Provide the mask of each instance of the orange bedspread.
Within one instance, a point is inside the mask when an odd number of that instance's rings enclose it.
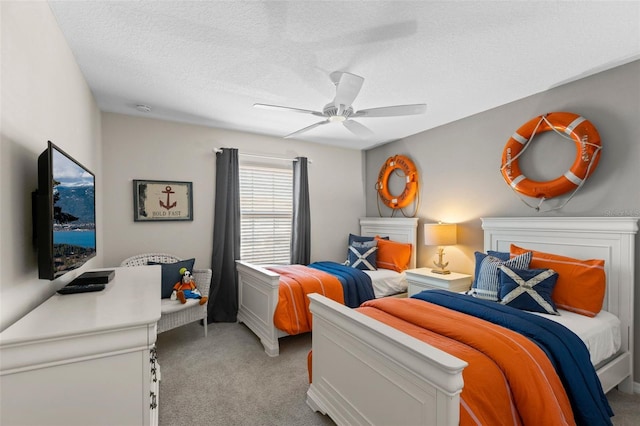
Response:
[[[319,270],[300,265],[291,265],[280,267],[268,267],[269,270],[280,274],[279,299],[274,314],[274,325],[289,334],[293,335],[311,331],[312,319],[309,309],[309,301],[307,294],[318,293],[339,303],[344,304],[343,288],[340,282],[335,276]]]
[[[461,396],[460,420],[462,425],[478,424],[487,425],[556,425],[575,424],[571,406],[562,384],[546,354],[534,343],[520,334],[486,321],[420,300],[386,298],[365,302],[358,310],[363,313],[430,344],[467,362],[469,366],[463,370],[464,387]]]

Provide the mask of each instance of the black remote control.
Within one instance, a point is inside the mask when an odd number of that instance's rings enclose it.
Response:
[[[64,287],[57,291],[58,293],[63,295],[70,294],[90,292],[100,291],[105,289],[106,285],[104,284],[94,284],[72,285],[71,284]]]

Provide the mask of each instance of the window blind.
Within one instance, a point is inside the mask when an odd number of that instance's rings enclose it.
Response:
[[[293,169],[286,169],[249,165],[243,165],[239,167],[240,185],[241,233],[241,259],[255,264],[288,264],[290,260],[290,250],[293,198]]]

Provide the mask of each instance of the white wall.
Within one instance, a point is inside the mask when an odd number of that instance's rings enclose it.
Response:
[[[459,244],[446,250],[449,269],[473,274],[473,252],[484,248],[480,217],[492,216],[640,216],[640,199],[638,187],[640,180],[640,61],[636,61],[568,84],[556,87],[537,95],[368,151],[366,157],[367,214],[375,216],[377,195],[373,188],[381,165],[390,155],[405,154],[413,159],[420,173],[421,203],[417,216],[421,223],[441,221],[459,223]],[[521,202],[503,179],[500,170],[502,151],[509,137],[523,124],[535,116],[554,111],[568,111],[582,115],[592,122],[600,134],[603,146],[601,159],[595,172],[569,203],[561,210],[548,213],[538,213]],[[546,135],[538,140],[520,161],[524,174],[529,177],[544,181],[557,177],[568,169],[576,155],[572,142],[565,142],[556,135]],[[640,276],[640,260],[635,269],[635,382],[640,380]],[[432,264],[437,248],[418,245],[418,265],[425,266]],[[640,234],[636,239],[636,260],[640,257]],[[557,206],[556,198],[542,206]],[[420,229],[419,242],[423,238]]]
[[[2,55],[1,67],[1,136],[0,159],[0,331],[28,312],[85,269],[101,266],[103,249],[103,217],[101,213],[102,186],[100,112],[68,46],[46,2],[0,2]],[[95,173],[97,185],[96,191],[98,202],[96,209],[98,256],[78,271],[71,272],[56,281],[39,280],[36,252],[32,245],[31,192],[37,188],[37,157],[47,147],[47,140],[51,140]]]
[[[358,218],[364,215],[363,152],[326,146],[299,141],[131,116],[104,112],[102,119],[104,150],[104,180],[106,189],[104,199],[105,226],[108,231],[105,236],[105,265],[117,265],[128,256],[148,252],[169,252],[184,258],[196,257],[196,268],[209,268],[211,263],[213,232],[213,214],[215,187],[215,161],[214,148],[238,148],[240,152],[290,158],[304,156],[310,159],[309,176],[311,215],[312,260],[328,260],[345,261],[347,233],[359,231]],[[194,203],[194,220],[182,222],[133,222],[132,179],[193,181]],[[240,161],[248,161],[241,154]]]

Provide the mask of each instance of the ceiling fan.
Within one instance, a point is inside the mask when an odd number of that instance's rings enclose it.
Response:
[[[337,71],[330,74],[330,78],[336,87],[336,94],[333,101],[324,106],[322,112],[283,106],[255,103],[253,107],[276,110],[283,110],[323,117],[323,120],[284,136],[286,138],[293,137],[322,125],[335,122],[342,123],[345,127],[359,138],[366,139],[373,136],[373,132],[368,128],[352,118],[377,117],[387,117],[422,114],[426,111],[426,104],[414,104],[380,107],[354,111],[352,105],[362,86],[365,78],[346,72]]]

